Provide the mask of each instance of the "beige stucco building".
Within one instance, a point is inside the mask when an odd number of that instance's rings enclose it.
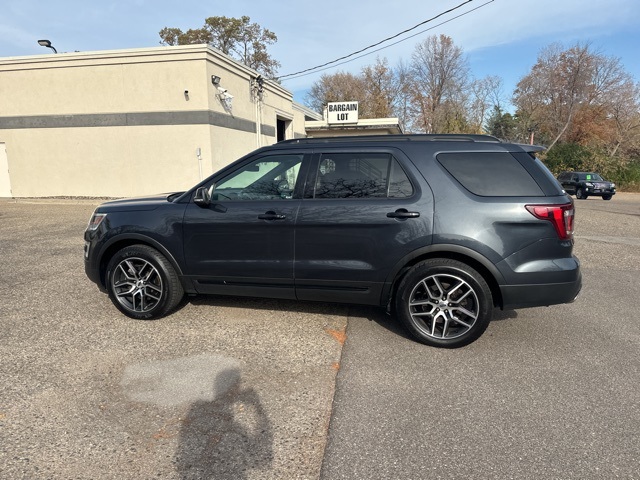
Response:
[[[120,197],[186,189],[225,165],[256,148],[281,140],[305,136],[305,120],[319,121],[323,117],[293,102],[293,94],[274,82],[262,81],[256,72],[204,44],[172,47],[40,55],[0,59],[0,197],[39,197],[62,196]]]
[[[326,111],[321,115],[293,101],[293,94],[275,82],[262,80],[259,74],[207,45],[189,45],[110,51],[83,52],[0,58],[0,197],[126,197],[187,189],[226,165],[257,148],[282,140],[306,137],[403,133],[396,118],[359,120],[355,111],[348,121],[336,123]]]

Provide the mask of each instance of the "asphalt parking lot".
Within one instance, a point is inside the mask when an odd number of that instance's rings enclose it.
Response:
[[[640,195],[622,194],[609,201],[593,198],[577,201],[575,251],[582,263],[583,289],[575,304],[498,312],[482,338],[467,347],[454,351],[426,349],[406,338],[390,319],[376,311],[351,308],[322,475],[323,479],[383,478],[388,479],[640,479],[640,314],[638,310],[640,263]]]
[[[124,318],[83,274],[82,234],[94,205],[88,202],[0,202],[0,372],[0,478],[108,479],[113,478],[221,479],[492,478],[640,478],[640,317],[637,306],[640,265],[640,194],[619,194],[609,203],[595,198],[577,202],[576,252],[583,264],[584,288],[578,301],[570,305],[498,313],[484,336],[466,348],[450,351],[429,348],[410,341],[391,319],[376,309],[323,304],[208,297],[185,302],[177,312],[159,321],[139,322]]]

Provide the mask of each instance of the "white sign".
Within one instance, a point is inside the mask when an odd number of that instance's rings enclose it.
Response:
[[[351,102],[334,102],[328,103],[327,110],[327,120],[328,124],[335,124],[358,123],[358,101],[353,101]]]

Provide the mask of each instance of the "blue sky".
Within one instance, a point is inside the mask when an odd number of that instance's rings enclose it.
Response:
[[[208,16],[250,17],[255,22],[277,34],[279,42],[270,48],[271,53],[282,65],[278,73],[286,75],[336,59],[400,32],[451,8],[463,4],[467,0],[419,0],[397,1],[365,0],[312,2],[285,0],[270,2],[251,0],[206,1],[128,0],[117,1],[63,0],[44,2],[33,0],[3,0],[0,18],[0,57],[50,54],[51,51],[37,44],[37,39],[48,38],[59,52],[90,51],[159,46],[158,32],[162,27],[199,28]],[[529,73],[543,47],[557,41],[567,47],[579,42],[589,42],[594,50],[619,58],[627,71],[640,82],[640,1],[633,0],[472,0],[452,13],[415,30],[411,34],[431,29],[383,50],[322,72],[284,81],[283,86],[293,92],[296,101],[303,103],[306,92],[322,73],[334,73],[339,70],[356,73],[364,66],[375,62],[376,56],[385,57],[393,67],[400,61],[409,62],[416,44],[430,35],[442,33],[451,36],[467,55],[472,74],[477,78],[495,74],[503,79],[505,97],[509,97],[519,79]],[[452,17],[469,11],[458,19]]]

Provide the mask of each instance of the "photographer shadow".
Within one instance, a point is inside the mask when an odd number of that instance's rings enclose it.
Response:
[[[239,369],[232,368],[219,373],[215,380],[214,389],[219,395],[211,401],[198,401],[192,404],[183,420],[179,435],[178,451],[176,456],[177,470],[181,479],[241,479],[248,478],[249,471],[270,469],[273,462],[273,429],[258,395],[253,388],[242,388]]]

